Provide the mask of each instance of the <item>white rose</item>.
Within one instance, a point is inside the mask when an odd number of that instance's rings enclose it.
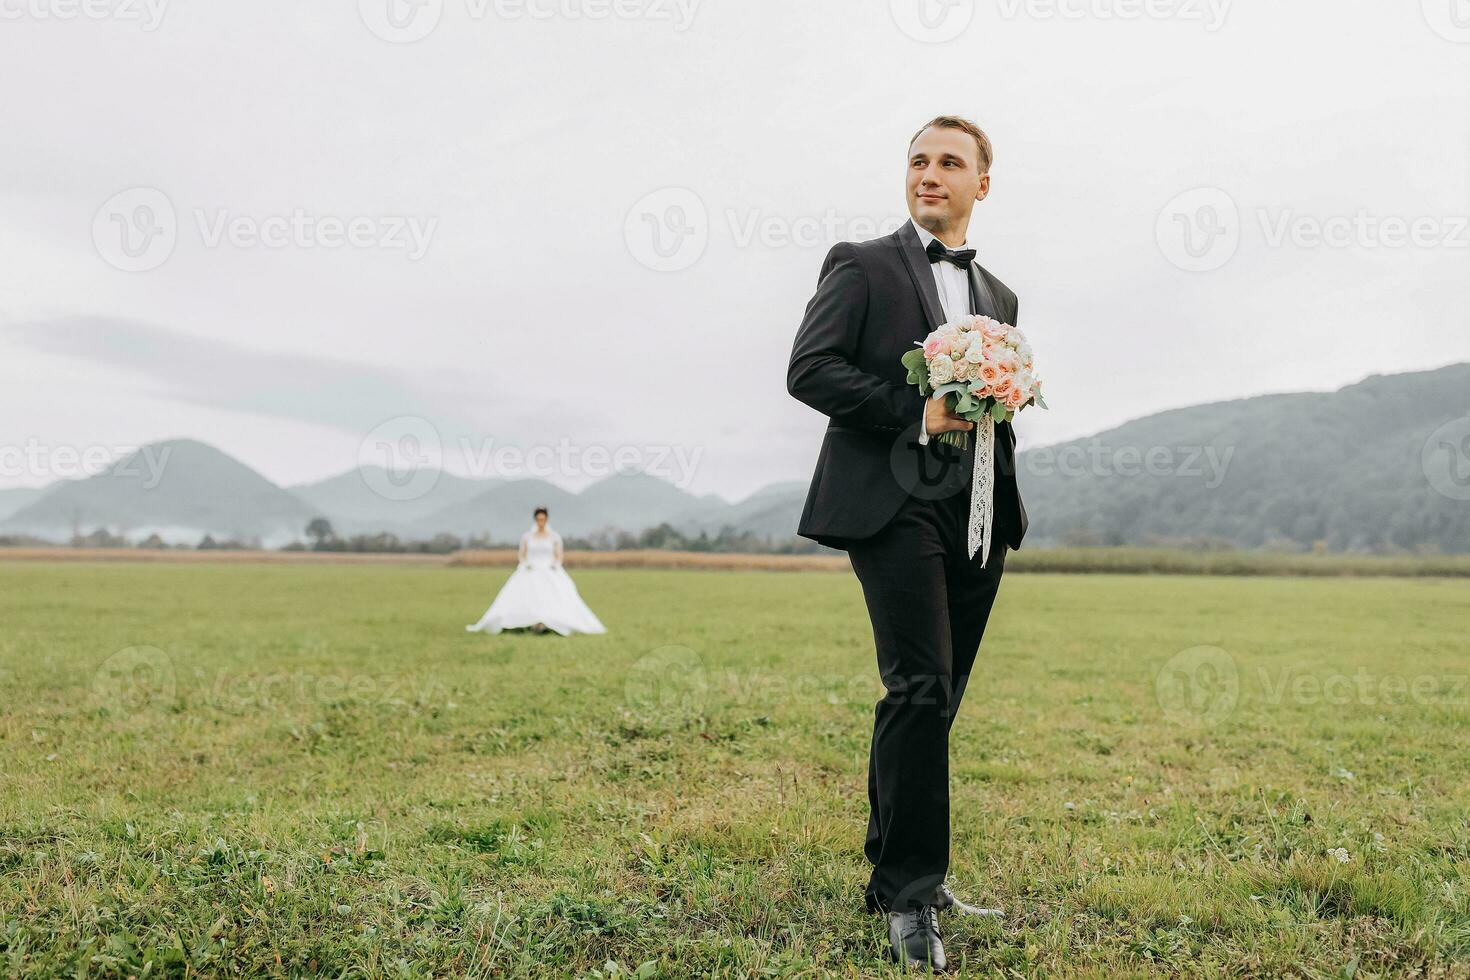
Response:
[[[929,380],[932,387],[948,383],[954,379],[954,363],[949,356],[940,355],[932,360],[929,365]]]

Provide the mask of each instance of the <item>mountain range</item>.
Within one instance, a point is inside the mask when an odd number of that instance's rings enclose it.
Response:
[[[1470,553],[1470,363],[1430,371],[1371,377],[1333,392],[1269,395],[1181,408],[1138,419],[1100,434],[1020,453],[1018,477],[1031,522],[1025,547],[1067,544],[1200,544],[1342,551],[1433,550]],[[580,537],[619,530],[633,533],[666,523],[689,535],[731,529],[775,542],[792,540],[808,487],[805,480],[774,483],[734,504],[714,494],[695,495],[652,475],[620,472],[573,493],[543,479],[470,479],[443,471],[412,499],[391,499],[402,475],[364,466],[318,482],[283,487],[203,441],[180,439],[147,445],[94,476],[33,488],[0,490],[0,533],[64,541],[102,527],[135,541],[154,534],[172,543],[195,543],[205,534],[275,547],[302,538],[308,521],[325,516],[340,535],[390,532],[404,539],[426,539],[443,532],[513,543],[530,523],[532,508],[546,505],[563,536]]]

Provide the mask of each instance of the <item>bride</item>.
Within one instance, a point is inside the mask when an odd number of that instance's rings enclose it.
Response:
[[[548,512],[543,506],[534,511],[535,526],[523,534],[520,540],[517,567],[481,619],[475,624],[465,627],[469,631],[498,633],[503,630],[529,627],[536,633],[552,630],[564,636],[577,632],[602,634],[607,630],[581,598],[572,579],[562,566],[563,545],[561,536],[548,526]]]

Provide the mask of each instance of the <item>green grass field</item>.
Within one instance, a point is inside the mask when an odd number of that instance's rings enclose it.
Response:
[[[879,920],[863,913],[866,754],[878,684],[861,592],[850,574],[573,570],[583,594],[611,631],[602,637],[467,634],[509,571],[421,566],[112,565],[0,562],[0,976],[889,976]],[[953,735],[953,884],[959,896],[1008,910],[1004,926],[941,917],[950,958],[971,975],[1470,976],[1470,581],[1437,579],[1301,579],[1026,574],[1007,578]]]

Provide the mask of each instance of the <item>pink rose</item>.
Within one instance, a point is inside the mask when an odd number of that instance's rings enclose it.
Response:
[[[1013,386],[1002,402],[1008,410],[1015,411],[1019,410],[1029,399],[1029,392],[1021,388]]]
[[[980,365],[978,375],[980,380],[988,386],[992,386],[999,380],[1003,373],[998,365],[992,361],[987,360]]]
[[[997,400],[1004,403],[1012,391],[1016,389],[1013,378],[1007,374],[1001,374],[991,385],[991,393]]]
[[[947,353],[948,343],[943,339],[937,331],[928,335],[923,344],[923,352],[926,360],[931,360],[939,354],[942,350]]]

